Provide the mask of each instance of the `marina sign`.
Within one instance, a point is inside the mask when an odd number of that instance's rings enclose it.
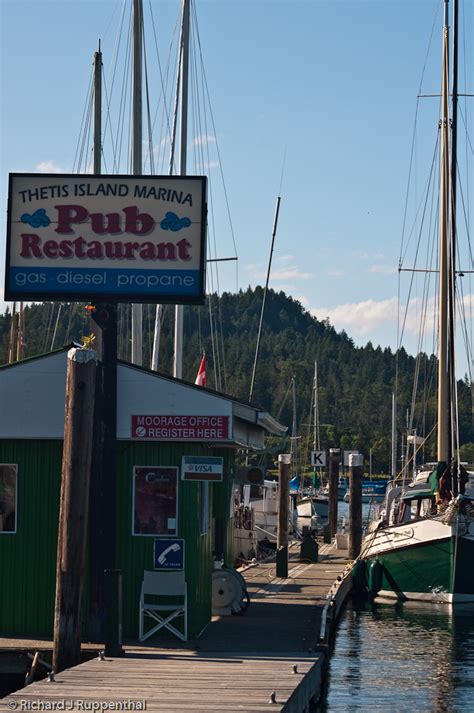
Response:
[[[206,177],[201,176],[151,176],[35,174],[10,174],[8,209],[5,300],[100,301],[136,302],[203,303],[205,296]]]

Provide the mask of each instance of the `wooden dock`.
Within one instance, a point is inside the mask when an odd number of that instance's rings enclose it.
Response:
[[[318,563],[299,562],[299,549],[293,547],[287,579],[275,578],[275,563],[261,564],[243,571],[251,598],[251,604],[245,615],[215,618],[198,639],[182,644],[158,636],[150,646],[130,644],[124,647],[126,655],[121,658],[93,659],[56,675],[54,683],[45,680],[34,683],[0,700],[0,710],[87,710],[136,710],[203,713],[213,711],[239,711],[250,713],[270,710],[285,713],[306,713],[320,696],[324,675],[326,652],[320,641],[321,622],[326,620],[329,606],[339,597],[338,608],[345,594],[339,584],[348,564],[347,553],[323,544]],[[48,702],[48,708],[30,707],[40,701]],[[334,600],[327,597],[330,591],[337,594]]]

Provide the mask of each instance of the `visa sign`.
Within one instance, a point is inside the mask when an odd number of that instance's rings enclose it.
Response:
[[[195,465],[189,464],[187,467],[187,472],[206,473],[220,472],[221,471],[217,470],[216,466],[210,465]]]
[[[223,458],[221,457],[182,456],[182,461],[181,474],[182,480],[208,481],[215,482],[220,482],[223,478]]]

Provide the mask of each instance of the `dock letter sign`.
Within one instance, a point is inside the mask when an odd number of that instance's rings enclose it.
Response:
[[[311,465],[314,467],[326,467],[326,451],[311,451]]]
[[[202,176],[108,176],[45,174],[10,174],[8,210],[5,300],[33,299],[91,301],[203,303],[205,295],[204,277],[206,216],[206,178]]]

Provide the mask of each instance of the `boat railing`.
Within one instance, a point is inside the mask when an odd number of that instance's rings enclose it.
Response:
[[[277,537],[275,533],[270,532],[258,525],[257,526],[256,524],[254,529],[264,533],[267,537],[271,538],[276,541],[277,539]]]

